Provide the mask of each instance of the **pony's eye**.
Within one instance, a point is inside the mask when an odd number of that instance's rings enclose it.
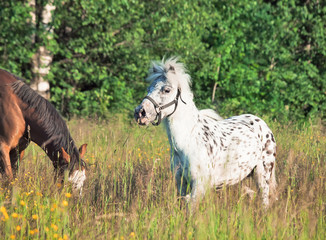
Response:
[[[164,89],[163,92],[166,93],[170,93],[171,90],[169,89]]]

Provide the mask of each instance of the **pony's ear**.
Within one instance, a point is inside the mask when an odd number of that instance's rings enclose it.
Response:
[[[83,157],[86,152],[87,144],[82,144],[84,145],[81,145],[80,149],[79,147],[80,158],[84,158]]]
[[[168,70],[168,71],[172,71],[170,72],[175,73],[175,67],[171,65],[170,66]]]
[[[69,154],[65,151],[63,147],[61,148],[62,152],[62,156],[65,162],[69,164],[70,162],[70,158]]]

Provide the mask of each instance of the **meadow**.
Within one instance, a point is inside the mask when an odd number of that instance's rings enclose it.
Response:
[[[88,165],[87,180],[81,198],[73,194],[70,185],[54,181],[52,164],[43,151],[33,143],[28,147],[15,179],[10,185],[0,184],[0,239],[177,239],[326,239],[326,128],[319,122],[311,122],[299,127],[295,124],[283,124],[273,121],[268,122],[278,144],[277,151],[276,174],[278,185],[278,199],[266,212],[262,206],[259,194],[252,199],[242,193],[241,184],[223,188],[219,191],[211,190],[201,202],[197,210],[191,214],[187,207],[177,195],[174,179],[170,170],[170,151],[167,137],[162,126],[138,127],[132,119],[117,115],[105,121],[74,119],[67,123],[77,145],[88,144],[85,160]],[[254,183],[250,178],[243,182],[257,191]]]

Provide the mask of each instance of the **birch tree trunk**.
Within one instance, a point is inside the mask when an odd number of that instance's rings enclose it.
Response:
[[[33,78],[30,87],[36,91],[42,96],[49,100],[50,96],[50,86],[49,82],[45,80],[45,76],[49,73],[50,69],[50,65],[52,61],[53,57],[50,51],[46,50],[46,46],[40,46],[37,51],[32,58],[32,66]],[[52,0],[49,0],[47,4],[43,7],[39,0],[30,0],[29,3],[33,10],[31,13],[32,17],[32,23],[34,26],[37,33],[40,27],[46,34],[46,38],[50,39],[52,38],[53,30],[49,27],[52,20],[52,11],[56,8],[53,4]],[[36,44],[40,41],[36,34],[32,36],[34,44]]]

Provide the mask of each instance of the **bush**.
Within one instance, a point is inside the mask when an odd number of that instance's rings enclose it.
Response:
[[[31,9],[24,1],[0,1],[0,67],[5,69],[18,75],[30,79],[32,75],[31,74],[31,66],[30,64],[32,55],[36,51],[32,43],[32,39],[33,29],[31,23],[30,25],[31,19],[30,13]]]
[[[105,116],[111,111],[132,111],[135,105],[144,97],[148,83],[145,80],[150,60],[157,60],[177,54],[186,65],[193,80],[193,88],[196,102],[200,108],[209,107],[216,109],[224,116],[248,112],[282,120],[303,120],[316,117],[325,118],[326,103],[326,44],[324,29],[326,29],[326,3],[319,1],[272,1],[250,0],[238,1],[232,0],[191,2],[178,0],[143,1],[67,0],[56,0],[53,23],[54,35],[53,41],[44,41],[54,55],[53,63],[48,78],[51,84],[51,100],[64,115]],[[10,64],[2,59],[1,65],[17,73],[21,70],[24,76],[29,77],[28,61],[33,50],[25,47],[30,45],[30,29],[20,27],[26,25],[29,10],[27,6],[19,2],[11,9],[19,9],[25,14],[19,15],[15,39],[26,39],[11,47],[10,53],[0,48],[1,55],[11,59]],[[8,23],[2,34],[9,36],[9,26],[13,24]],[[10,8],[9,3],[1,3],[9,6],[3,12],[6,17]],[[211,94],[216,86],[214,101]]]

